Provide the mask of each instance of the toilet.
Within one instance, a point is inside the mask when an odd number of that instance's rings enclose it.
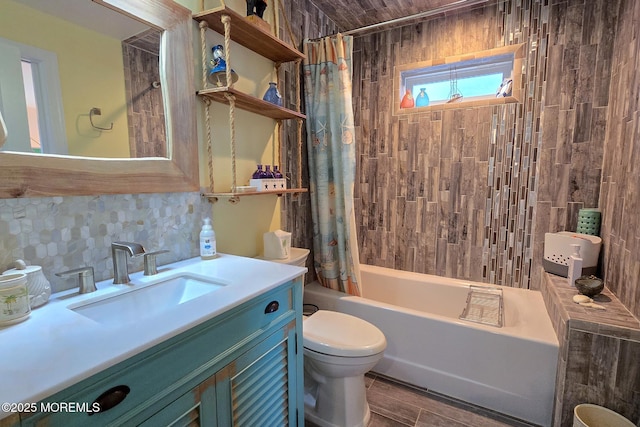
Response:
[[[320,427],[365,427],[370,420],[370,410],[366,398],[364,374],[372,369],[382,357],[387,344],[385,336],[377,327],[366,321],[355,316],[328,310],[319,310],[309,316],[305,316],[303,323],[304,371],[304,396],[305,418]],[[305,267],[309,249],[291,247],[289,259],[270,259],[270,261]]]
[[[378,328],[366,321],[351,315],[327,310],[319,310],[304,319],[303,326],[305,410],[305,418],[321,427],[365,427],[370,419],[370,411],[366,396],[364,374],[373,368],[382,357],[386,346],[385,336]]]

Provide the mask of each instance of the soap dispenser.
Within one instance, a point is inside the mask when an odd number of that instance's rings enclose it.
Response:
[[[569,257],[568,264],[567,281],[570,286],[575,286],[575,282],[582,274],[583,260],[580,254],[580,248],[581,248],[579,244],[570,244],[573,249],[573,254]]]
[[[203,219],[204,223],[200,233],[200,253],[201,259],[206,260],[214,259],[217,253],[216,248],[216,236],[211,224],[211,219],[207,217]]]

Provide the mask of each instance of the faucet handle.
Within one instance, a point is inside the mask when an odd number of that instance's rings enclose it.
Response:
[[[93,267],[89,266],[87,267],[82,267],[62,272],[55,273],[57,277],[66,278],[76,275],[78,278],[79,293],[81,294],[93,292],[97,290],[95,284],[94,275],[94,271]]]
[[[144,254],[144,275],[147,276],[154,275],[158,273],[157,268],[156,257],[161,254],[171,252],[168,250],[160,250],[151,252]]]

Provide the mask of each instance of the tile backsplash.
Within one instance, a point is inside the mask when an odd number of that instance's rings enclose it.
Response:
[[[0,199],[0,273],[12,267],[15,259],[22,259],[29,265],[41,265],[54,293],[75,286],[75,280],[58,278],[54,273],[83,266],[94,266],[95,280],[100,281],[113,277],[110,245],[112,241],[134,241],[142,244],[147,251],[165,249],[171,252],[159,256],[158,265],[198,256],[198,237],[203,217],[210,214],[210,205],[202,200],[198,192],[187,193],[162,193],[146,194]],[[143,258],[129,260],[130,272],[142,270]]]

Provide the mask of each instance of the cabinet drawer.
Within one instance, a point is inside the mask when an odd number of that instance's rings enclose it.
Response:
[[[237,350],[249,345],[259,336],[281,326],[295,317],[292,286],[289,284],[269,292],[211,319],[196,327],[83,381],[43,401],[57,404],[63,402],[81,406],[83,412],[67,412],[24,414],[23,425],[30,426],[42,425],[71,427],[76,426],[122,424],[133,425],[145,419],[209,376],[231,359]],[[104,412],[90,414],[86,412],[97,399],[110,391],[111,403],[124,397],[117,405]]]

